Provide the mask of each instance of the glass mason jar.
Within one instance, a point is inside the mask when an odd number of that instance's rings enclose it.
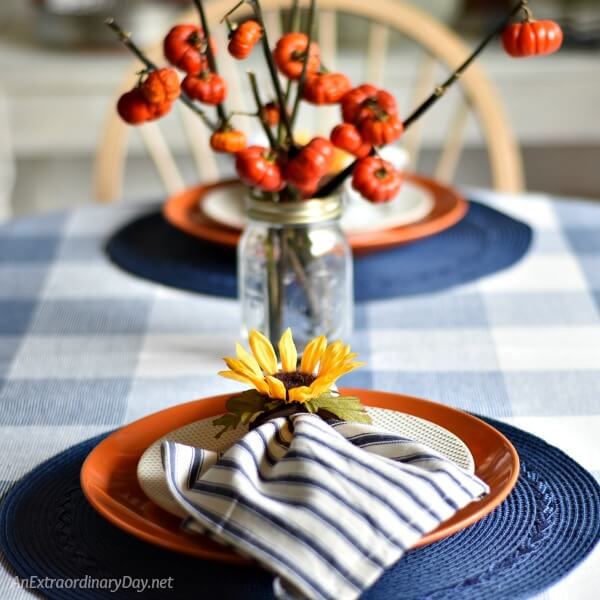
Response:
[[[242,312],[243,334],[254,328],[264,333],[273,343],[277,343],[284,330],[291,326],[300,351],[314,336],[325,335],[330,339],[347,339],[351,333],[353,318],[353,283],[351,250],[339,223],[342,209],[341,199],[337,196],[299,202],[274,202],[250,197],[248,207],[248,223],[238,246],[238,291]]]

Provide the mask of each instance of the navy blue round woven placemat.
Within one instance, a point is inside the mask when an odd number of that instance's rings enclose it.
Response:
[[[463,220],[451,228],[435,236],[391,249],[356,257],[354,261],[354,279],[355,297],[357,301],[373,300],[442,290],[498,271],[514,264],[528,251],[533,232],[529,226],[489,207],[472,201],[468,212]],[[236,255],[232,249],[207,243],[181,232],[167,223],[159,212],[152,212],[133,221],[114,233],[107,243],[106,250],[112,261],[123,269],[140,277],[174,287],[217,296],[232,297],[237,296]]]
[[[368,600],[395,599],[511,599],[530,597],[562,578],[591,552],[600,534],[600,487],[590,474],[562,452],[532,435],[510,426],[486,419],[511,439],[521,457],[521,474],[515,488],[506,501],[484,519],[454,536],[407,554],[364,595]],[[229,598],[262,599],[272,597],[271,576],[257,567],[239,567],[209,562],[169,552],[135,539],[106,522],[86,501],[79,484],[79,472],[86,455],[105,436],[99,436],[72,447],[36,468],[7,493],[0,512],[0,545],[17,575],[22,578],[36,577],[57,580],[77,579],[82,583],[79,589],[47,588],[39,591],[49,598],[86,600],[94,598]],[[92,587],[91,580],[122,578],[173,578],[173,589],[139,593],[131,589],[121,589],[118,594]]]

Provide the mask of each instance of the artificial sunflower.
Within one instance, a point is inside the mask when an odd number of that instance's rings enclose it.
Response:
[[[230,370],[218,372],[221,376],[250,385],[254,388],[231,398],[227,403],[228,413],[213,423],[224,427],[221,433],[230,428],[235,428],[240,423],[249,423],[262,413],[275,409],[285,404],[302,404],[305,411],[314,412],[324,411],[346,420],[370,421],[358,399],[339,395],[332,387],[337,379],[364,364],[353,360],[358,356],[350,351],[350,346],[338,341],[328,344],[325,336],[316,337],[307,344],[299,364],[297,350],[289,327],[282,336],[278,344],[280,364],[271,342],[258,331],[252,330],[249,335],[250,354],[240,343],[236,344],[236,358],[226,356],[224,360]]]

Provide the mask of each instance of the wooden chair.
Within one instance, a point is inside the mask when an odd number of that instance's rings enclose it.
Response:
[[[14,154],[11,142],[10,133],[10,126],[8,100],[6,93],[0,85],[0,223],[9,219],[12,215],[12,210],[11,197],[14,187],[16,172]]]
[[[391,42],[400,34],[417,45],[419,53],[411,63],[416,65],[413,87],[408,98],[401,104],[402,114],[406,114],[429,94],[443,76],[441,68],[447,72],[457,67],[471,51],[457,35],[422,11],[410,5],[393,0],[319,0],[317,19],[318,39],[324,64],[330,69],[341,66],[344,56],[336,56],[338,21],[350,18],[365,23],[364,79],[352,83],[385,84],[388,78],[384,75],[394,72],[394,64],[386,60]],[[446,134],[433,175],[440,180],[450,182],[454,176],[464,144],[464,135],[470,120],[476,122],[486,144],[493,186],[499,191],[516,192],[524,188],[520,153],[500,99],[480,66],[474,63],[455,86],[460,91],[451,99],[452,92],[406,133],[401,142],[411,155],[411,168],[416,167],[423,140],[424,127],[441,105],[449,105],[450,113],[443,118]],[[129,133],[134,129],[121,122],[112,104],[96,158],[93,195],[100,201],[109,202],[120,197]],[[222,16],[235,4],[235,0],[214,0],[206,4],[207,17],[220,49],[217,59],[220,72],[228,80],[229,89],[228,105],[240,110],[254,110],[245,82],[245,64],[237,62],[226,54],[226,27],[217,25]],[[178,102],[176,110],[198,172],[196,182],[220,179],[217,159],[208,146],[209,132],[199,118]],[[183,178],[161,128],[162,123],[149,123],[137,128],[167,192],[172,193],[186,187]],[[289,0],[261,0],[267,32],[271,46],[281,33],[282,12],[289,8]],[[317,110],[317,131],[327,134],[331,126],[340,120],[337,106]],[[137,61],[129,71],[118,93],[132,86],[140,66]],[[148,56],[159,64],[164,64],[161,43],[147,50]],[[258,126],[255,119],[239,116],[238,124],[245,129]],[[190,12],[177,22],[197,21],[196,13]],[[264,60],[258,46],[253,57]],[[301,6],[306,7],[306,0],[301,0]],[[244,16],[241,10],[235,17]]]

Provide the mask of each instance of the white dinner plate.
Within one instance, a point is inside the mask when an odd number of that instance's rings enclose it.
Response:
[[[373,204],[363,199],[352,187],[350,179],[344,183],[342,189],[344,204],[344,212],[341,222],[342,229],[347,233],[361,233],[394,228],[416,222],[429,214],[434,206],[434,199],[431,193],[422,187],[405,181],[396,198],[390,202],[379,204]],[[200,207],[203,213],[212,220],[233,229],[242,230],[246,224],[245,206],[246,198],[246,188],[241,185],[214,189],[204,195],[200,203]],[[382,157],[391,162],[401,170],[406,166],[408,159],[407,151],[397,147],[388,147],[381,151]]]
[[[364,200],[356,193],[344,186],[345,207],[341,222],[341,226],[346,233],[357,233],[394,228],[412,223],[425,217],[431,212],[434,202],[433,196],[425,189],[406,181],[397,197],[391,202],[380,204],[373,204]],[[217,188],[206,193],[201,201],[201,209],[207,217],[220,224],[238,230],[244,229],[246,224],[245,206],[246,188],[241,185]]]

